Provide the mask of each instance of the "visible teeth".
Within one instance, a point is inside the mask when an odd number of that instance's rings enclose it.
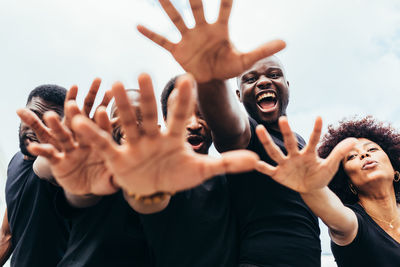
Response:
[[[276,98],[276,96],[274,92],[268,92],[264,93],[258,96],[257,98],[257,102],[258,102],[266,98],[270,97],[274,99]]]

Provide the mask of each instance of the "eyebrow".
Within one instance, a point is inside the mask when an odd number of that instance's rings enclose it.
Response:
[[[369,145],[374,143],[370,141],[369,141],[365,143],[364,142],[363,147],[365,147]]]
[[[258,75],[259,73],[259,72],[255,70],[251,70],[253,71],[250,71],[246,73],[241,76],[242,78],[247,75]],[[282,68],[278,67],[269,67],[265,72],[268,72],[276,70],[283,72]],[[263,74],[264,72],[264,71],[262,72]]]
[[[375,144],[371,141],[369,141],[367,142],[362,145],[364,148],[369,145],[371,144]],[[353,149],[349,151],[349,152],[346,156],[357,149],[353,148]]]

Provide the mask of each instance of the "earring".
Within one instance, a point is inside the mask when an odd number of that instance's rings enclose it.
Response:
[[[355,195],[357,195],[358,194],[356,190],[355,189],[352,184],[349,184],[350,191]]]
[[[400,180],[400,175],[399,171],[395,171],[394,177],[394,181],[397,182],[399,182]]]

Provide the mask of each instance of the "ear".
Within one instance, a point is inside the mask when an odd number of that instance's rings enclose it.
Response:
[[[287,82],[288,88],[290,85],[289,81],[288,80]]]
[[[238,98],[238,99],[241,103],[241,99],[240,90],[236,90],[236,94]]]

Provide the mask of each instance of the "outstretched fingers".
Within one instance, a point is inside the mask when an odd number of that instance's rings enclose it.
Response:
[[[217,21],[218,22],[223,24],[227,24],[229,20],[230,15],[233,3],[233,0],[221,0],[219,14]]]
[[[152,83],[150,76],[147,74],[142,74],[138,77],[138,81],[140,89],[140,109],[142,116],[142,124],[144,132],[150,137],[155,136],[159,133],[159,129],[157,123],[158,119],[157,112],[157,106]]]
[[[315,121],[314,126],[314,128],[312,132],[308,143],[305,149],[305,152],[308,153],[312,153],[316,152],[316,148],[319,142],[322,130],[322,118],[318,116]]]
[[[129,143],[133,144],[139,139],[140,135],[137,118],[136,113],[130,102],[124,87],[119,81],[112,86],[112,90],[118,110],[119,121],[121,122],[122,127],[124,130],[126,135],[126,139]]]
[[[160,3],[164,10],[167,14],[171,20],[177,28],[181,34],[184,34],[188,29],[181,15],[180,14],[169,0],[159,0]]]
[[[298,141],[294,133],[292,132],[287,119],[286,117],[280,117],[279,120],[279,124],[281,132],[283,136],[285,147],[287,151],[288,155],[295,155],[299,153],[298,145]]]
[[[65,112],[64,113],[64,119],[63,121],[66,126],[70,129],[71,129],[71,124],[73,117],[77,115],[81,115],[81,112],[75,100],[71,100],[67,102],[66,101],[64,108]]]
[[[176,137],[183,137],[186,133],[185,129],[186,127],[186,122],[190,115],[193,110],[194,104],[194,99],[192,94],[194,81],[192,77],[188,75],[179,78],[177,82],[177,86],[171,93],[169,100],[171,102],[171,107],[168,112],[167,121],[168,135]]]
[[[51,144],[47,144],[31,143],[27,148],[28,150],[32,155],[41,156],[45,158],[52,164],[57,164],[60,160],[61,159],[60,154],[56,148],[52,145]]]
[[[206,23],[203,6],[202,0],[190,0],[191,9],[196,23],[196,27],[198,25],[204,24]]]
[[[72,127],[76,134],[80,136],[80,138],[91,144],[92,147],[97,150],[97,153],[101,156],[106,159],[113,159],[117,156],[118,152],[117,151],[117,147],[114,143],[110,134],[102,129],[91,120],[84,116],[80,115],[74,118],[72,122]]]
[[[109,104],[112,98],[112,94],[111,90],[107,90],[105,93],[101,102],[97,108],[101,107],[104,106],[102,107],[107,107]]]
[[[93,116],[93,118],[95,118],[97,113],[99,109],[100,108],[105,107],[103,108],[107,108],[112,98],[112,92],[111,90],[107,90],[104,95],[102,100],[100,104],[97,106]]]
[[[94,118],[97,125],[103,130],[110,133],[112,132],[112,124],[107,114],[106,107],[102,106],[98,107],[98,108]]]
[[[64,151],[68,153],[69,152],[75,149],[75,147],[73,137],[71,132],[63,125],[62,124],[58,115],[54,112],[50,111],[51,112],[46,112],[44,116],[44,119],[46,123],[52,131],[52,133],[58,144],[61,148]]]
[[[258,125],[256,129],[256,133],[260,141],[270,158],[278,164],[280,164],[286,157],[282,152],[280,148],[276,145],[267,131],[264,126],[260,125]]]
[[[66,96],[65,103],[71,100],[76,100],[77,95],[78,91],[78,87],[75,85],[73,85],[68,91]]]
[[[265,58],[274,54],[280,51],[285,48],[286,44],[284,41],[280,40],[274,40],[264,44],[252,51],[247,53],[243,53],[241,56],[242,63],[244,70],[245,70],[251,67],[255,63],[261,59]]]
[[[99,78],[95,78],[92,83],[88,93],[84,100],[84,104],[83,111],[86,116],[89,116],[91,112],[97,94],[101,83],[101,79]]]
[[[35,133],[38,139],[41,143],[48,143],[52,141],[52,136],[48,128],[47,128],[36,114],[30,110],[26,108],[22,108],[24,109],[19,109],[17,110],[17,114],[25,124],[27,124]]]
[[[173,43],[163,36],[156,33],[141,25],[138,25],[137,28],[138,31],[143,35],[152,41],[165,49],[170,52],[172,51],[175,45],[174,43]]]

